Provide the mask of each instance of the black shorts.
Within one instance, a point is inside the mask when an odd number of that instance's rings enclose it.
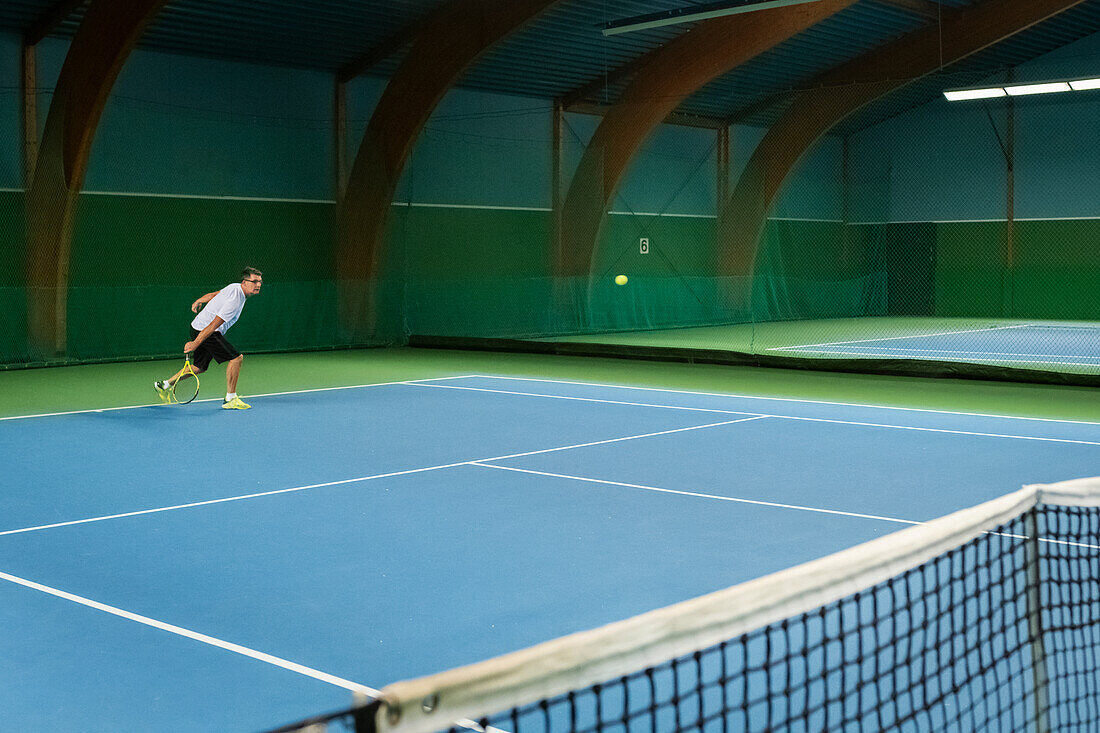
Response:
[[[206,370],[213,358],[220,364],[238,357],[242,354],[226,339],[222,333],[215,331],[208,336],[196,349],[192,358],[193,365],[199,369]],[[195,339],[200,332],[191,327],[191,340]]]

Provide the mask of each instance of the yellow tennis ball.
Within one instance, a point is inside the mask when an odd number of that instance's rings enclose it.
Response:
[[[628,277],[624,274],[619,274],[614,278],[614,282],[618,285],[625,285],[628,281]]]

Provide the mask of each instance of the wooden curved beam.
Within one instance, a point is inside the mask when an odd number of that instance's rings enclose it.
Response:
[[[84,180],[90,149],[101,114],[122,66],[146,28],[167,0],[92,0],[64,60],[49,110],[26,203],[28,215],[28,333],[31,356],[45,358],[66,352],[66,319],[69,260],[75,204]]]
[[[838,67],[817,80],[816,87],[801,93],[783,116],[760,141],[720,215],[717,229],[723,247],[719,269],[724,275],[751,275],[767,215],[783,182],[811,145],[839,122],[872,101],[938,69],[962,59],[1081,3],[1084,0],[988,0],[964,11],[944,11],[943,22],[923,28]]]
[[[588,144],[566,197],[562,215],[562,243],[563,261],[558,265],[562,275],[586,276],[598,240],[603,217],[627,167],[640,146],[655,127],[663,121],[692,93],[715,78],[850,5],[857,0],[820,0],[815,3],[771,9],[745,15],[729,16],[706,21],[647,55],[620,99],[608,112]]]
[[[337,279],[340,286],[340,316],[344,338],[358,343],[373,333],[377,317],[375,300],[367,294],[377,270],[392,198],[405,163],[415,141],[437,104],[463,72],[494,44],[522,26],[558,0],[456,0],[432,17],[418,35],[405,59],[388,84],[369,122],[352,168],[344,198],[339,209],[337,230],[338,244]]]

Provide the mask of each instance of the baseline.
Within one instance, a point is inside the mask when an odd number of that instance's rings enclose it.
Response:
[[[511,390],[502,390],[454,385],[416,384],[422,387],[442,389],[463,390],[523,396],[636,406],[664,409],[686,410],[712,413],[743,414],[750,414],[758,418],[770,418],[839,424],[890,429],[909,430],[997,438],[1092,445],[1100,446],[1100,441],[1094,441],[1038,436],[1034,436],[905,425],[825,418],[767,413],[748,413],[743,410],[723,410],[719,409],[618,401],[584,397],[555,395],[532,392],[522,392]]]
[[[766,350],[790,350],[862,343],[868,343],[893,340],[914,339],[941,336],[948,336],[972,333],[981,333],[993,331],[1017,329],[1031,327],[1031,324],[1014,324],[971,329],[945,331],[932,333],[912,334],[890,337],[882,337],[831,342],[826,342],[778,347],[772,347]]]
[[[316,388],[265,393],[249,395],[249,399],[297,394],[368,388],[375,387],[402,385],[415,385],[423,382],[470,378],[477,375],[454,375],[444,377],[426,378],[419,380],[407,380],[366,384]],[[144,404],[44,413],[24,415],[4,416],[0,418],[0,422],[24,419],[107,412],[148,408],[164,406],[162,402]],[[196,400],[197,403],[217,401],[221,398]]]
[[[467,376],[463,378],[509,381],[517,381],[626,390],[707,397],[714,397],[801,404],[834,406],[971,417],[989,418],[1096,426],[1100,426],[1100,421],[1094,421],[974,412],[849,402],[787,397],[765,396],[734,393],[709,392],[668,388],[638,386],[569,380],[480,374]]]

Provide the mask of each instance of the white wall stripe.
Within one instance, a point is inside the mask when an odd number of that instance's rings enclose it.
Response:
[[[415,208],[437,208],[460,209],[487,210],[520,211],[550,212],[553,209],[546,207],[491,205],[454,204],[440,203],[428,203],[408,202],[404,205]]]
[[[303,198],[258,197],[250,196],[188,194],[141,192],[99,191],[83,190],[81,195],[176,199],[228,201],[278,203],[335,204],[334,200]]]
[[[974,219],[937,220],[910,220],[888,221],[868,221],[848,222],[853,226],[905,225],[934,224],[957,224],[980,223],[1007,223],[1007,218],[994,218],[982,219],[976,218]],[[1067,217],[1014,217],[1013,222],[1078,221],[1093,221],[1100,220],[1100,217],[1092,216],[1071,216]]]

